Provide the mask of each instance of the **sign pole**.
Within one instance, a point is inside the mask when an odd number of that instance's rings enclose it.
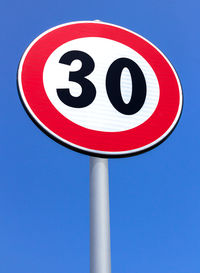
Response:
[[[109,190],[108,167],[108,159],[92,157],[90,159],[90,273],[111,273],[111,262],[110,239],[110,226],[109,203]]]

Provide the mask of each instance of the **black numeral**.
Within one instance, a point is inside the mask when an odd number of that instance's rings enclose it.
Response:
[[[122,113],[127,115],[131,115],[137,113],[142,107],[145,101],[146,95],[146,84],[145,79],[143,73],[137,64],[133,61],[127,58],[119,58],[113,62],[109,68],[106,79],[106,83],[107,93],[110,101],[115,108],[117,110]],[[125,103],[122,98],[120,86],[121,76],[122,70],[125,68],[129,69],[131,75],[132,81],[132,94],[129,103]]]
[[[94,86],[89,80],[84,77],[88,75],[94,70],[94,62],[92,58],[87,54],[83,52],[74,50],[66,53],[62,56],[59,62],[63,64],[69,65],[75,60],[80,60],[82,64],[82,68],[78,71],[72,72],[69,73],[69,81],[72,81],[78,83],[82,88],[82,92],[80,96],[79,97],[75,97],[71,95],[68,88],[62,89],[57,89],[57,92],[58,96],[63,103],[67,105],[72,107],[79,108],[85,107],[91,104],[95,98],[96,94],[96,90]]]
[[[137,113],[142,107],[145,101],[146,97],[146,82],[142,71],[138,65],[133,61],[127,58],[119,58],[112,63],[108,70],[106,77],[106,87],[109,100],[116,110],[123,114],[127,115],[131,115]],[[80,60],[82,64],[82,68],[78,71],[72,72],[69,73],[69,80],[78,83],[82,88],[82,92],[79,97],[75,97],[71,95],[68,88],[62,89],[57,89],[58,96],[63,103],[67,105],[72,107],[79,108],[85,107],[91,104],[94,100],[96,95],[96,91],[95,87],[92,82],[85,78],[87,76],[92,73],[95,65],[93,59],[89,55],[84,52],[74,50],[66,53],[62,56],[59,62],[63,64],[69,65],[75,60]],[[123,101],[120,85],[121,81],[121,75],[124,68],[128,69],[130,73],[132,81],[132,89],[131,98],[128,104]]]

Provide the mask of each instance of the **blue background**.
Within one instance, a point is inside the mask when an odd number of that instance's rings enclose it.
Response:
[[[72,21],[99,19],[103,21],[123,26],[136,32],[148,39],[164,52],[177,71],[181,80],[184,94],[184,104],[183,113],[179,123],[172,135],[163,143],[152,151],[130,158],[109,160],[110,188],[112,272],[121,273],[200,273],[200,183],[199,150],[200,146],[199,135],[200,131],[199,118],[200,111],[199,72],[200,57],[199,14],[200,5],[198,1],[173,0],[107,1],[58,1],[46,0],[20,1],[4,1],[1,5],[0,23],[1,27],[0,73],[1,77],[0,122],[1,126],[0,141],[1,148],[0,168],[0,273],[65,273],[89,272],[89,157],[69,150],[50,139],[35,126],[24,111],[17,94],[16,77],[18,63],[25,49],[32,40],[44,31],[56,25]]]

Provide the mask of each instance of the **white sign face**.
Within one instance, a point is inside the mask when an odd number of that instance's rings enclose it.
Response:
[[[159,86],[157,78],[152,68],[144,58],[135,51],[126,46],[115,41],[103,38],[91,37],[76,39],[64,44],[56,49],[50,56],[45,64],[43,78],[45,90],[49,99],[54,106],[61,114],[75,123],[89,129],[108,132],[117,132],[131,129],[143,123],[152,115],[156,108],[159,100]],[[130,115],[125,115],[113,107],[108,97],[105,83],[108,70],[111,64],[119,58],[126,58],[135,62],[141,69],[146,81],[146,98],[143,106],[137,113]],[[80,60],[75,60],[69,65],[64,65],[59,63],[60,58],[67,52],[70,52],[74,50],[86,53],[93,59],[95,66],[93,73],[92,73],[86,77],[94,84],[96,91],[96,96],[94,101],[86,107],[80,108],[74,108],[67,105],[62,102],[55,91],[58,88],[68,88],[71,95],[78,98],[82,92],[82,87],[77,83],[69,80],[69,73],[73,71],[75,72],[80,70],[82,65]],[[125,104],[129,103],[132,96],[132,87],[134,93],[134,89],[130,72],[128,68],[124,67],[120,76],[120,88],[122,98]]]
[[[172,66],[166,58],[158,49],[145,39],[135,33],[123,28],[109,24],[93,21],[95,22],[79,22],[62,25],[47,31],[34,40],[25,52],[20,63],[18,76],[19,92],[26,109],[31,116],[46,133],[62,144],[82,152],[106,157],[123,156],[141,152],[152,147],[162,141],[174,128],[180,116],[182,105],[182,93],[179,80]]]

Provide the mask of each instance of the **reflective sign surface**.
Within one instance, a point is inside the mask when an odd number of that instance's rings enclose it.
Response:
[[[147,40],[137,34],[123,28],[114,25],[98,22],[76,22],[59,26],[49,30],[35,39],[25,52],[20,63],[18,75],[19,92],[26,109],[34,121],[49,135],[62,144],[82,152],[108,157],[130,155],[151,148],[159,143],[173,130],[180,116],[182,105],[182,96],[181,87],[175,71],[172,66],[163,54]]]

